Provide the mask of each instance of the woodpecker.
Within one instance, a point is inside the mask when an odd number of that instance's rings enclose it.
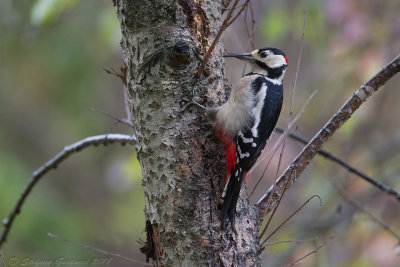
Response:
[[[207,110],[208,117],[211,119],[220,139],[226,143],[226,156],[227,176],[228,180],[222,195],[223,201],[221,209],[221,227],[224,232],[227,218],[229,219],[233,231],[235,232],[235,223],[236,207],[241,187],[244,180],[252,166],[254,165],[265,146],[267,141],[275,127],[280,114],[283,100],[283,87],[282,83],[288,64],[287,58],[283,52],[276,48],[261,48],[248,53],[236,53],[224,55],[224,57],[233,57],[245,61],[251,65],[251,72],[246,74],[238,83],[231,93],[226,103],[219,107],[213,108]]]

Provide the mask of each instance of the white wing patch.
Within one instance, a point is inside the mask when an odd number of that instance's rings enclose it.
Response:
[[[255,97],[256,105],[253,109],[253,113],[255,120],[254,125],[251,130],[254,137],[258,137],[258,131],[257,129],[261,119],[261,114],[264,103],[264,101],[267,91],[267,85],[264,83],[263,83],[259,91]]]
[[[253,142],[253,138],[248,138],[244,137],[243,133],[240,131],[238,135],[243,141],[243,143],[249,143]]]
[[[243,153],[241,151],[240,146],[237,146],[237,148],[240,159],[243,159],[245,157],[249,157],[250,156],[249,152]]]

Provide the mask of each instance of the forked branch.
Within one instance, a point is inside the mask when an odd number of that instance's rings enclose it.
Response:
[[[133,134],[132,136],[119,134],[107,134],[89,137],[88,137],[75,143],[68,146],[64,147],[64,149],[38,169],[32,173],[32,177],[28,183],[25,187],[7,218],[2,221],[3,229],[0,236],[0,249],[6,240],[11,227],[16,217],[20,212],[22,206],[35,185],[46,173],[53,169],[57,168],[58,165],[72,154],[80,151],[88,147],[92,146],[96,146],[101,144],[106,145],[114,143],[119,143],[123,145],[127,143],[130,144],[134,144],[136,142],[136,138]]]
[[[369,176],[360,170],[350,164],[343,159],[324,149],[318,150],[318,154],[338,164],[352,173],[374,186],[386,193],[394,197],[400,202],[400,192]],[[289,133],[288,136],[292,139],[297,141],[305,145],[307,145],[309,141],[298,135],[294,133]],[[280,127],[275,128],[275,132],[282,134],[286,131]]]
[[[251,0],[246,0],[246,1],[242,6],[240,10],[233,17],[233,14],[239,2],[239,0],[235,0],[232,6],[218,31],[216,36],[213,41],[211,45],[208,49],[198,70],[195,75],[195,77],[199,78],[203,73],[207,63],[210,58],[213,51],[216,45],[221,37],[223,32],[234,22],[245,9],[249,3],[250,1]],[[230,0],[228,4],[230,4]]]

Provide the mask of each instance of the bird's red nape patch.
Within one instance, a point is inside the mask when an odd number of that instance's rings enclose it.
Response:
[[[286,56],[284,56],[285,60],[286,60],[286,64],[288,64],[288,60]]]
[[[225,143],[226,149],[225,151],[226,155],[226,162],[227,176],[227,180],[229,179],[231,172],[232,168],[234,168],[236,164],[236,147],[232,140],[228,137],[224,135],[221,131],[217,130],[217,135],[219,139]]]

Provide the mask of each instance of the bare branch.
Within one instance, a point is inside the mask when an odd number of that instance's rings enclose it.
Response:
[[[301,38],[299,55],[297,63],[296,71],[294,80],[292,94],[290,108],[289,117],[291,121],[292,115],[292,110],[295,96],[295,92],[297,83],[298,76],[301,62],[303,48],[304,46],[304,40],[306,23],[308,11],[308,8],[304,13],[303,23],[302,32]]]
[[[329,239],[322,244],[320,245],[315,249],[299,259],[287,265],[284,265],[287,267],[299,264],[302,260],[311,255],[315,253],[321,248],[325,246],[328,242],[334,238],[334,235],[332,235]]]
[[[115,69],[111,68],[109,69],[103,68],[105,72],[114,76],[121,80],[123,84],[124,106],[125,104],[126,119],[122,120],[131,123],[132,119],[131,118],[131,105],[130,101],[129,92],[127,85],[127,67],[128,66],[124,65],[120,67],[120,72],[117,72]]]
[[[6,265],[2,254],[0,250],[0,257],[2,265],[2,267],[6,267]]]
[[[285,240],[277,241],[266,243],[264,247],[267,247],[281,244],[288,243],[302,243],[307,242],[314,241],[320,238],[316,237],[315,238],[299,240]]]
[[[272,232],[261,244],[262,247],[269,239],[271,237],[287,222],[295,215],[306,205],[315,197],[316,197],[319,199],[321,207],[322,205],[322,201],[321,199],[318,195],[314,195],[311,197],[305,202],[288,217],[273,231]],[[263,235],[260,235],[260,239],[262,236]],[[263,229],[266,230],[266,229],[267,228]]]
[[[124,66],[120,67],[120,72],[117,72],[115,69],[111,67],[110,69],[103,68],[103,70],[107,73],[116,77],[121,80],[121,81],[125,86],[127,85],[126,80],[126,74],[127,68],[124,64]]]
[[[278,200],[284,189],[287,180],[290,180],[289,186],[299,177],[309,163],[318,152],[322,146],[352,115],[361,105],[369,97],[397,73],[400,71],[400,55],[399,55],[368,81],[361,86],[337,112],[317,134],[313,138],[295,159],[280,177],[277,182],[275,188],[271,187],[261,199],[256,204],[260,210],[260,218],[264,217],[277,203]]]
[[[132,135],[133,136],[118,134],[107,134],[103,135],[88,137],[68,146],[64,147],[64,149],[43,165],[38,169],[32,173],[32,177],[23,190],[13,208],[6,219],[2,220],[3,230],[0,236],[0,249],[5,242],[7,238],[7,236],[14,221],[16,216],[20,213],[21,208],[33,188],[40,179],[42,177],[48,172],[53,169],[57,168],[58,165],[72,154],[79,152],[84,149],[91,146],[97,146],[101,144],[106,145],[115,143],[119,143],[123,145],[127,143],[133,145],[136,141],[136,136]]]
[[[233,18],[228,22],[226,27],[229,27],[241,14],[247,7],[249,2],[250,2],[250,0],[246,0],[246,1],[242,6],[241,8]]]
[[[393,196],[400,201],[400,192],[396,191],[396,190],[369,176],[358,169],[351,165],[343,159],[337,156],[326,150],[322,149],[318,151],[319,156],[320,155],[335,162],[352,173],[363,179],[369,183],[383,191],[388,194]],[[294,133],[289,133],[289,137],[299,142],[307,145],[309,141],[298,135]],[[278,127],[274,131],[281,134],[284,132],[284,129]]]
[[[252,29],[251,32],[251,39],[250,37],[251,44],[253,51],[255,48],[255,34],[256,26],[255,28],[256,21],[254,15],[254,11],[253,6],[251,0],[249,3],[252,23],[251,28]]]
[[[251,40],[251,35],[248,27],[247,20],[247,16],[249,7],[250,5],[251,7],[251,3],[250,1],[249,6],[247,6],[246,7],[243,19],[243,23],[244,23],[247,36],[249,39],[250,42]]]
[[[228,7],[232,1],[233,0],[224,0],[222,1],[224,8],[225,6],[225,11],[226,9],[227,11]]]
[[[255,31],[256,29],[255,24],[256,22],[254,16],[254,12],[251,0],[250,0],[248,5],[245,10],[245,14],[243,20],[248,38],[249,38],[248,43],[246,47],[248,47],[245,49],[250,49],[254,50],[255,48]],[[247,16],[249,7],[250,7],[251,21],[251,33],[250,33],[247,22]],[[243,76],[245,75],[245,71],[247,66],[247,63],[244,62],[243,66],[242,75]]]
[[[294,101],[295,93],[298,75],[300,67],[302,52],[304,44],[304,39],[306,22],[307,14],[307,9],[304,13],[304,18],[303,23],[302,34],[301,38],[299,55],[297,65],[295,77],[293,85],[291,100],[290,106],[288,130],[291,125],[293,125],[292,120],[293,110],[292,112]],[[278,164],[274,180],[273,188],[275,188],[278,177],[278,175],[281,164],[286,143],[287,135],[288,131],[287,130],[284,134],[282,149],[280,153],[279,158]],[[302,114],[300,111],[297,117],[298,119],[301,114]],[[263,174],[264,176],[264,174],[266,170],[264,170]],[[279,205],[280,201],[276,204]],[[313,97],[313,95],[309,98],[309,99]],[[308,104],[308,100],[306,103]],[[284,194],[282,194],[281,199],[283,195]]]
[[[266,165],[265,166],[263,171],[261,175],[257,181],[249,195],[249,198],[253,195],[259,184],[262,180],[273,158],[275,154],[281,143],[280,141],[281,139],[279,139],[278,142],[275,143],[274,148],[270,150],[269,154],[271,155]],[[282,138],[283,141],[283,136]]]
[[[228,27],[232,24],[243,11],[246,7],[248,4],[250,0],[246,0],[246,2],[245,3],[232,20],[231,20],[233,13],[235,10],[239,2],[239,0],[235,0],[232,6],[232,7],[227,15],[218,31],[216,36],[213,41],[211,45],[207,51],[199,68],[195,75],[197,78],[201,76],[204,71],[206,65],[211,56],[212,53],[215,47],[222,35],[222,34],[226,29]]]
[[[104,255],[110,256],[122,259],[133,263],[142,265],[143,266],[153,266],[153,265],[130,258],[122,255],[121,254],[108,251],[101,249],[85,244],[68,239],[57,235],[51,234],[53,233],[48,233],[48,236],[52,238],[59,239],[65,242],[69,242],[70,243],[75,244],[86,249],[87,249],[98,252]]]
[[[100,113],[111,118],[117,122],[121,123],[122,124],[131,128],[134,128],[133,122],[127,119],[121,119],[116,116],[112,114],[101,110],[96,110],[98,109],[91,108],[91,111],[95,112]]]
[[[273,218],[276,211],[279,206],[280,201],[282,200],[283,196],[286,191],[286,188],[283,192],[283,193],[278,201],[278,205],[275,206],[273,211],[266,225],[260,235],[259,239],[261,239],[266,232],[267,228],[268,230],[269,225],[272,220],[272,218]],[[262,243],[261,246],[262,248]]]
[[[128,88],[126,84],[123,84],[123,88],[124,102],[125,111],[126,115],[126,119],[124,119],[132,124],[133,127],[131,111],[132,107],[130,97]]]
[[[397,239],[399,245],[400,243],[400,236],[393,230],[389,227],[389,225],[377,217],[367,210],[354,200],[353,200],[344,192],[345,191],[332,183],[333,186],[343,199],[355,208],[367,214],[368,214],[373,221],[381,226],[384,230],[388,231],[391,235]]]

